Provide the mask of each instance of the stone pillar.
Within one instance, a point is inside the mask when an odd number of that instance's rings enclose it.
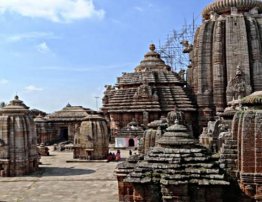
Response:
[[[212,57],[213,67],[213,84],[214,104],[216,107],[216,112],[223,112],[226,106],[225,105],[226,96],[225,95],[226,77],[225,56],[225,24],[224,20],[218,20],[220,21],[216,21],[215,25],[213,43],[213,53]]]
[[[250,62],[251,68],[251,73],[250,71],[252,78],[254,91],[258,91],[262,89],[262,79],[261,81],[262,75],[262,52],[260,31],[259,27],[261,24],[261,22],[259,26],[257,21],[257,20],[253,18],[250,18],[246,21],[250,28],[248,34],[250,35],[249,39],[250,38],[249,44],[251,52],[250,53],[250,58],[251,58]]]
[[[241,172],[246,173],[255,173],[255,129],[255,113],[251,111],[249,111],[245,113],[243,117],[243,122],[241,130],[241,140],[242,138],[241,145]]]
[[[255,122],[256,126],[255,131],[255,161],[256,159],[255,166],[255,173],[262,173],[262,113],[257,113],[256,115]]]

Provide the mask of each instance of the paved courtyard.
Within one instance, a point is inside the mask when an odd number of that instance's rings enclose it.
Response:
[[[51,152],[51,156],[41,158],[42,165],[40,166],[40,170],[32,175],[23,177],[4,178],[0,178],[0,202],[58,202],[56,201],[65,202],[114,202],[118,201],[118,194],[116,177],[114,176],[113,172],[118,162],[102,163],[97,162],[95,163],[66,163],[66,160],[72,160],[72,153],[68,152]],[[122,152],[127,154],[127,151]]]

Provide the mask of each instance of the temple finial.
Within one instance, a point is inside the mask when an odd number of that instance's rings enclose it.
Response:
[[[151,43],[153,44],[150,44],[149,49],[154,52],[156,48],[155,49],[155,44]]]

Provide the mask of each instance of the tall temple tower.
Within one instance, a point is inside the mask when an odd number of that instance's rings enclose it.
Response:
[[[0,109],[0,176],[17,176],[24,175],[37,170],[39,157],[38,156],[36,141],[37,141],[35,126],[28,107],[16,96],[8,105]]]
[[[197,100],[199,112],[200,125],[205,126],[208,120],[212,119],[216,113],[224,110],[228,102],[244,97],[254,91],[262,90],[262,2],[255,0],[216,0],[205,8],[202,14],[204,19],[202,24],[196,32],[194,42],[194,48],[190,54],[192,63],[188,70],[187,79],[192,88]]]

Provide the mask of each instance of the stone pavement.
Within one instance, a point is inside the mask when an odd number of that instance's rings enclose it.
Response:
[[[56,201],[65,202],[118,202],[118,195],[117,180],[113,173],[113,172],[118,162],[102,163],[66,163],[66,160],[72,159],[72,153],[68,152],[51,152],[51,156],[41,158],[42,165],[40,166],[40,170],[31,175],[22,177],[4,178],[0,178],[0,202],[58,202]],[[128,151],[123,151],[124,156],[127,155]]]

